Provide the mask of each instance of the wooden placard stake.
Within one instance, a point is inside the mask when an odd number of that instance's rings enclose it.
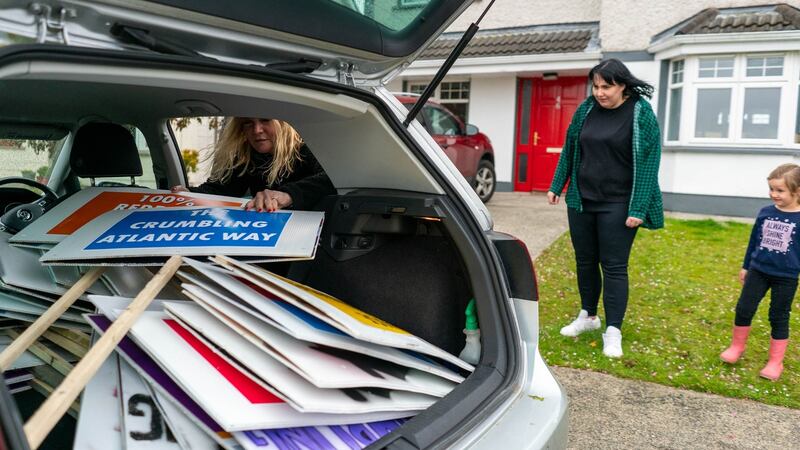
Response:
[[[94,284],[104,271],[106,267],[96,267],[91,269],[85,274],[46,311],[0,354],[0,371],[4,371],[8,369],[19,356],[23,353],[90,287]]]
[[[116,347],[142,313],[180,267],[182,263],[182,256],[176,255],[171,257],[94,345],[52,394],[25,424],[24,431],[28,439],[30,448],[34,450],[40,446],[46,437],[94,375],[105,360]]]

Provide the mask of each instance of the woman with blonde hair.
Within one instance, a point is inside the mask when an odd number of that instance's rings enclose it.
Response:
[[[253,197],[245,206],[246,210],[273,211],[287,208],[300,209],[311,209],[323,196],[335,193],[335,189],[324,171],[295,129],[285,121],[274,119],[233,117],[226,124],[212,157],[212,170],[208,181],[189,190],[196,192],[240,197],[249,192]],[[185,190],[184,186],[174,186],[173,191]]]

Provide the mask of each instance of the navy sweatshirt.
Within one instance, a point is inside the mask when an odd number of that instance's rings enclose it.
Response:
[[[252,196],[257,192],[265,189],[269,189],[288,193],[292,198],[291,209],[300,210],[310,209],[325,196],[335,194],[336,190],[325,172],[305,143],[300,149],[300,160],[296,163],[292,173],[270,185],[267,181],[267,176],[266,172],[272,161],[272,154],[262,154],[252,151],[250,164],[243,175],[238,175],[242,168],[236,167],[235,174],[224,182],[217,180],[210,180],[196,187],[189,187],[190,191],[226,196],[241,197],[248,193]]]
[[[769,275],[792,278],[797,278],[800,273],[800,243],[797,238],[798,226],[800,222],[800,212],[785,212],[772,205],[761,209],[754,224],[742,268],[749,270],[754,269]]]

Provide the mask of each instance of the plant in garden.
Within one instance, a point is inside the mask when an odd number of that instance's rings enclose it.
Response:
[[[621,377],[655,382],[671,386],[734,397],[747,398],[771,404],[800,408],[800,350],[791,344],[784,363],[786,369],[778,382],[772,382],[759,378],[758,373],[767,360],[770,329],[768,318],[769,297],[763,301],[754,320],[748,347],[740,362],[731,366],[721,362],[718,355],[729,343],[735,307],[741,287],[737,279],[752,225],[732,222],[668,220],[666,228],[658,231],[640,230],[633,247],[630,264],[630,298],[626,317],[622,328],[624,357],[612,360],[602,354],[602,333],[605,328],[570,338],[559,335],[560,328],[574,319],[580,307],[575,270],[574,254],[567,234],[563,235],[536,260],[540,294],[540,351],[549,364],[599,371]],[[800,304],[795,300],[790,326],[794,337],[800,333]],[[601,298],[599,316],[604,318]]]
[[[182,149],[181,151],[183,160],[186,168],[187,172],[192,173],[197,172],[199,159],[199,152],[194,149]]]

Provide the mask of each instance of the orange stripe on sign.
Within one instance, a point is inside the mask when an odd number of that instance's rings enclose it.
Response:
[[[100,193],[95,197],[87,202],[54,227],[46,234],[69,235],[81,227],[102,214],[114,210],[125,210],[193,206],[241,207],[241,202],[192,197],[188,194],[160,194],[105,191]]]
[[[252,403],[256,404],[273,403],[284,403],[281,399],[262,387],[235,367],[222,358],[190,332],[175,321],[170,319],[164,319],[165,323],[182,338],[199,354],[207,361],[244,396]]]

